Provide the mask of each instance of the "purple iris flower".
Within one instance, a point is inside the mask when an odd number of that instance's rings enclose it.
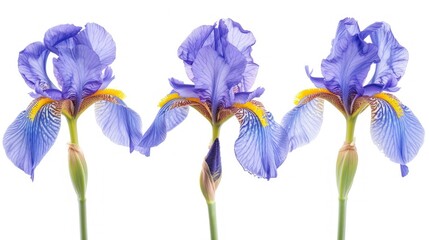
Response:
[[[15,165],[33,178],[35,168],[53,144],[59,132],[62,114],[69,120],[78,118],[82,112],[95,102],[96,118],[105,135],[118,144],[129,146],[132,152],[141,137],[141,124],[140,117],[132,110],[126,106],[123,100],[124,94],[118,90],[105,88],[114,79],[110,65],[114,61],[116,54],[116,45],[110,34],[102,27],[94,23],[89,23],[83,28],[67,24],[54,27],[47,31],[42,42],[35,42],[29,45],[19,53],[18,65],[20,73],[29,87],[35,91],[30,94],[34,99],[27,109],[23,111],[9,127],[4,136],[3,143],[7,155]],[[56,85],[47,73],[47,62],[52,53],[53,73],[57,81]]]
[[[200,26],[191,33],[178,49],[178,57],[183,60],[187,74],[193,84],[186,84],[174,78],[170,78],[170,83],[173,88],[172,92],[160,102],[160,109],[153,123],[144,135],[139,145],[143,154],[149,156],[150,148],[158,145],[165,140],[167,132],[175,127],[186,118],[189,106],[193,107],[209,121],[213,128],[213,142],[217,139],[220,126],[231,117],[235,115],[241,124],[239,136],[235,143],[235,153],[238,160],[245,170],[259,177],[270,179],[277,176],[276,170],[284,162],[287,152],[287,148],[282,146],[281,139],[284,135],[284,129],[274,121],[271,113],[266,110],[260,102],[254,100],[264,92],[263,87],[251,91],[258,69],[258,65],[254,63],[251,54],[255,39],[251,32],[243,29],[240,24],[229,19],[221,20],[217,24]]]
[[[323,100],[330,102],[344,115],[348,122],[353,120],[349,127],[354,127],[354,121],[361,112],[370,106],[371,112],[371,132],[373,141],[386,156],[396,163],[400,164],[402,176],[407,175],[408,171],[406,164],[414,158],[422,145],[424,137],[424,130],[421,124],[409,108],[402,104],[392,93],[399,90],[397,84],[404,74],[408,60],[408,51],[398,43],[392,33],[389,24],[382,22],[377,22],[360,31],[358,24],[354,19],[347,18],[339,22],[335,38],[332,43],[332,48],[328,57],[322,61],[321,68],[323,77],[313,77],[307,67],[307,74],[317,88],[305,90],[298,94],[296,101],[297,106],[284,117],[282,124],[288,131],[290,135],[290,151],[314,139],[321,127],[323,111]],[[367,77],[371,66],[375,66],[375,70],[372,76]]]

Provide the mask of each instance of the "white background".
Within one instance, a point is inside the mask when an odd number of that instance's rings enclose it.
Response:
[[[117,46],[117,57],[112,67],[116,78],[109,87],[123,90],[127,94],[126,103],[142,116],[143,130],[148,128],[158,110],[157,104],[170,90],[167,78],[174,77],[188,82],[182,62],[176,55],[177,48],[192,30],[200,25],[211,24],[221,18],[231,18],[253,32],[258,42],[253,46],[253,58],[261,67],[254,87],[263,86],[266,90],[260,99],[279,121],[292,108],[295,94],[303,89],[313,87],[304,70],[305,64],[313,68],[316,76],[320,76],[320,63],[329,53],[338,22],[345,17],[354,17],[359,22],[361,29],[376,21],[388,22],[399,42],[409,50],[410,58],[406,73],[399,84],[402,89],[396,95],[417,115],[424,126],[428,128],[427,100],[429,52],[427,8],[411,1],[293,1],[122,1],[3,1],[0,5],[0,75],[2,84],[1,99],[0,136],[4,133],[7,127],[30,102],[29,89],[20,75],[17,66],[18,53],[31,42],[41,41],[47,28],[69,22],[83,27],[87,22],[95,22],[103,26],[112,34]],[[199,190],[199,174],[211,135],[210,125],[193,109],[188,118],[169,134],[165,142],[153,150],[150,158],[137,153],[129,154],[127,148],[115,145],[104,136],[94,120],[93,107],[83,114],[78,123],[80,143],[85,153],[89,170],[87,198],[89,239],[189,239],[194,240],[209,239],[208,216],[205,202]],[[337,195],[335,177],[336,156],[345,136],[345,124],[342,115],[327,103],[322,130],[315,141],[291,153],[278,171],[279,177],[269,181],[258,179],[243,171],[234,155],[233,145],[238,135],[238,122],[231,118],[221,129],[221,145],[223,177],[217,192],[217,206],[219,237],[224,240],[241,239],[336,239],[337,211]],[[355,136],[360,159],[353,187],[349,195],[347,230],[347,240],[378,239],[401,239],[414,240],[429,239],[429,178],[428,150],[427,143],[409,165],[410,173],[406,178],[401,178],[399,166],[389,161],[372,142],[369,132],[370,114],[368,109],[359,117]],[[79,238],[77,200],[69,178],[67,158],[68,129],[64,118],[63,124],[56,142],[37,168],[34,182],[6,158],[4,150],[0,150],[0,240],[22,239],[65,240]]]

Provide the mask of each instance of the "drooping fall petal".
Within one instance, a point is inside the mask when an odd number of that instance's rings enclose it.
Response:
[[[240,133],[235,143],[235,153],[236,157],[245,170],[261,178],[269,179],[277,176],[277,169],[284,161],[288,153],[286,132],[284,130],[279,124],[275,122],[272,116],[269,112],[265,112],[266,123],[262,122],[255,112],[248,109],[242,108],[236,114],[241,126],[240,127]]]
[[[177,102],[184,99],[174,99],[165,103],[160,109],[152,124],[144,134],[138,146],[138,150],[144,155],[149,156],[150,154],[150,149],[158,145],[164,141],[166,137],[168,131],[172,129],[179,124],[185,119],[187,115],[189,110],[189,106],[173,107]]]
[[[385,99],[375,98],[371,104],[372,115],[371,124],[371,133],[373,141],[386,156],[394,162],[404,166],[416,156],[423,143],[424,137],[424,130],[421,124],[409,108],[402,104],[394,107],[387,101]],[[402,167],[401,170],[403,176],[409,172]]]
[[[117,99],[117,104],[109,101],[98,101],[95,105],[96,119],[104,134],[115,143],[120,145],[129,146],[131,153],[134,149],[139,142],[142,136],[141,129],[141,120],[138,114],[134,111],[126,106],[123,100]]]
[[[283,128],[288,132],[289,138],[289,151],[292,151],[297,148],[308,143],[314,139],[320,131],[323,120],[323,114],[324,104],[323,100],[319,98],[316,98],[304,104],[301,104],[297,106],[290,111],[283,117],[282,124]]]
[[[33,180],[34,176],[34,170],[44,156],[52,146],[59,132],[61,119],[61,109],[57,102],[48,103],[41,106],[35,114],[31,112],[36,104],[41,104],[41,99],[36,99],[25,111],[21,112],[12,124],[7,129],[3,139],[3,145],[7,156],[15,165],[26,173],[30,175]]]

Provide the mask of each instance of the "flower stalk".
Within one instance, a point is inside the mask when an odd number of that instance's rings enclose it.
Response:
[[[208,209],[210,229],[211,240],[217,240],[218,238],[217,224],[216,211],[215,192],[220,182],[221,178],[221,170],[220,153],[218,135],[219,137],[219,130],[220,126],[216,125],[213,125],[213,138],[211,142],[210,150],[203,162],[200,178],[200,185],[203,196],[205,197]]]
[[[83,153],[80,148],[78,144],[78,136],[76,122],[77,124],[77,118],[67,118],[70,134],[71,143],[69,145],[69,169],[72,182],[74,188],[76,192],[79,204],[80,228],[80,232],[81,240],[87,240],[87,229],[86,206],[86,196],[85,196],[87,184],[88,175],[86,162]]]
[[[348,194],[352,186],[353,180],[356,172],[358,161],[358,157],[356,148],[353,140],[356,117],[352,117],[347,119],[346,141],[342,147],[339,151],[337,161],[336,172],[337,182],[337,186],[339,194],[339,206],[338,225],[338,229],[337,240],[345,240],[346,218],[346,214]]]

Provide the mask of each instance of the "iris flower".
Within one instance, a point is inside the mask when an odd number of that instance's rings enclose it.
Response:
[[[407,164],[416,156],[423,142],[424,136],[424,129],[414,114],[391,93],[399,91],[398,83],[404,74],[408,60],[408,51],[398,43],[392,33],[389,24],[382,22],[377,22],[360,31],[358,24],[354,19],[346,18],[339,22],[335,38],[332,43],[332,48],[328,57],[322,61],[321,68],[323,77],[313,77],[310,71],[306,68],[308,76],[316,88],[304,90],[297,95],[296,102],[297,106],[286,115],[283,119],[282,125],[288,130],[291,150],[307,143],[315,138],[321,126],[323,113],[323,105],[324,99],[334,105],[345,117],[347,125],[345,142],[339,153],[337,165],[337,184],[340,195],[340,199],[345,219],[345,200],[350,189],[357,164],[357,153],[354,141],[354,130],[356,120],[359,114],[369,107],[371,111],[371,133],[373,141],[384,154],[392,161],[399,164],[402,176],[406,176],[408,172]],[[344,234],[343,226],[339,226],[339,236]],[[368,76],[371,66],[374,66],[374,73]],[[340,224],[345,223],[340,218]]]
[[[251,32],[243,29],[240,24],[229,19],[219,21],[218,25],[207,25],[201,26],[193,31],[178,49],[178,57],[183,60],[186,71],[193,84],[187,84],[174,78],[169,79],[170,83],[173,88],[172,92],[162,99],[159,105],[160,109],[154,121],[145,134],[139,145],[145,155],[150,156],[150,148],[158,145],[165,140],[167,132],[182,122],[187,116],[189,106],[194,108],[206,118],[213,128],[213,141],[218,138],[220,126],[232,116],[236,117],[240,124],[240,132],[235,144],[235,153],[238,160],[245,170],[259,177],[268,179],[277,176],[277,169],[286,158],[287,148],[281,146],[280,140],[284,134],[282,127],[274,121],[271,113],[266,110],[262,104],[254,99],[262,95],[264,89],[260,87],[251,91],[258,69],[258,65],[254,63],[251,56],[252,46],[255,42],[255,38]]]
[[[240,24],[229,19],[224,19],[213,25],[203,25],[193,31],[178,49],[178,57],[183,60],[188,77],[194,84],[188,84],[174,78],[168,79],[173,89],[159,104],[160,109],[154,121],[143,137],[139,145],[143,154],[149,156],[151,148],[158,145],[164,141],[168,132],[182,122],[187,116],[189,107],[194,108],[206,118],[212,127],[212,143],[218,141],[220,126],[232,116],[237,118],[240,124],[239,136],[235,143],[235,156],[245,170],[256,176],[268,179],[277,176],[277,169],[285,160],[287,149],[281,143],[284,136],[284,129],[274,121],[271,113],[266,110],[262,104],[254,99],[262,95],[264,88],[258,88],[251,90],[255,80],[258,69],[258,65],[254,62],[251,53],[255,40],[251,32],[243,29]],[[216,153],[220,149],[216,146],[211,146],[211,150],[207,160],[208,166],[216,166],[217,171],[214,178],[219,180],[221,164],[212,161],[220,161],[220,157]],[[215,199],[205,199],[212,204]]]
[[[42,159],[52,146],[59,132],[61,121],[61,114],[65,116],[69,125],[71,141],[69,151],[70,169],[73,181],[80,200],[84,200],[84,189],[86,185],[86,166],[78,142],[76,125],[78,117],[94,102],[97,121],[105,135],[118,144],[129,146],[132,152],[141,137],[141,126],[140,117],[132,110],[126,106],[123,100],[124,95],[121,91],[107,88],[110,82],[114,79],[110,65],[114,61],[116,54],[116,45],[110,34],[102,27],[94,23],[89,23],[83,28],[68,24],[56,26],[48,30],[45,34],[43,42],[35,42],[30,44],[19,53],[18,64],[19,70],[25,82],[33,91],[30,95],[34,98],[26,110],[22,111],[6,131],[3,142],[7,155],[15,165],[33,178],[35,169]],[[48,58],[52,56],[53,74],[48,74],[47,69]],[[50,75],[56,76],[57,85],[52,80]],[[73,180],[77,175],[81,176],[77,181]]]

